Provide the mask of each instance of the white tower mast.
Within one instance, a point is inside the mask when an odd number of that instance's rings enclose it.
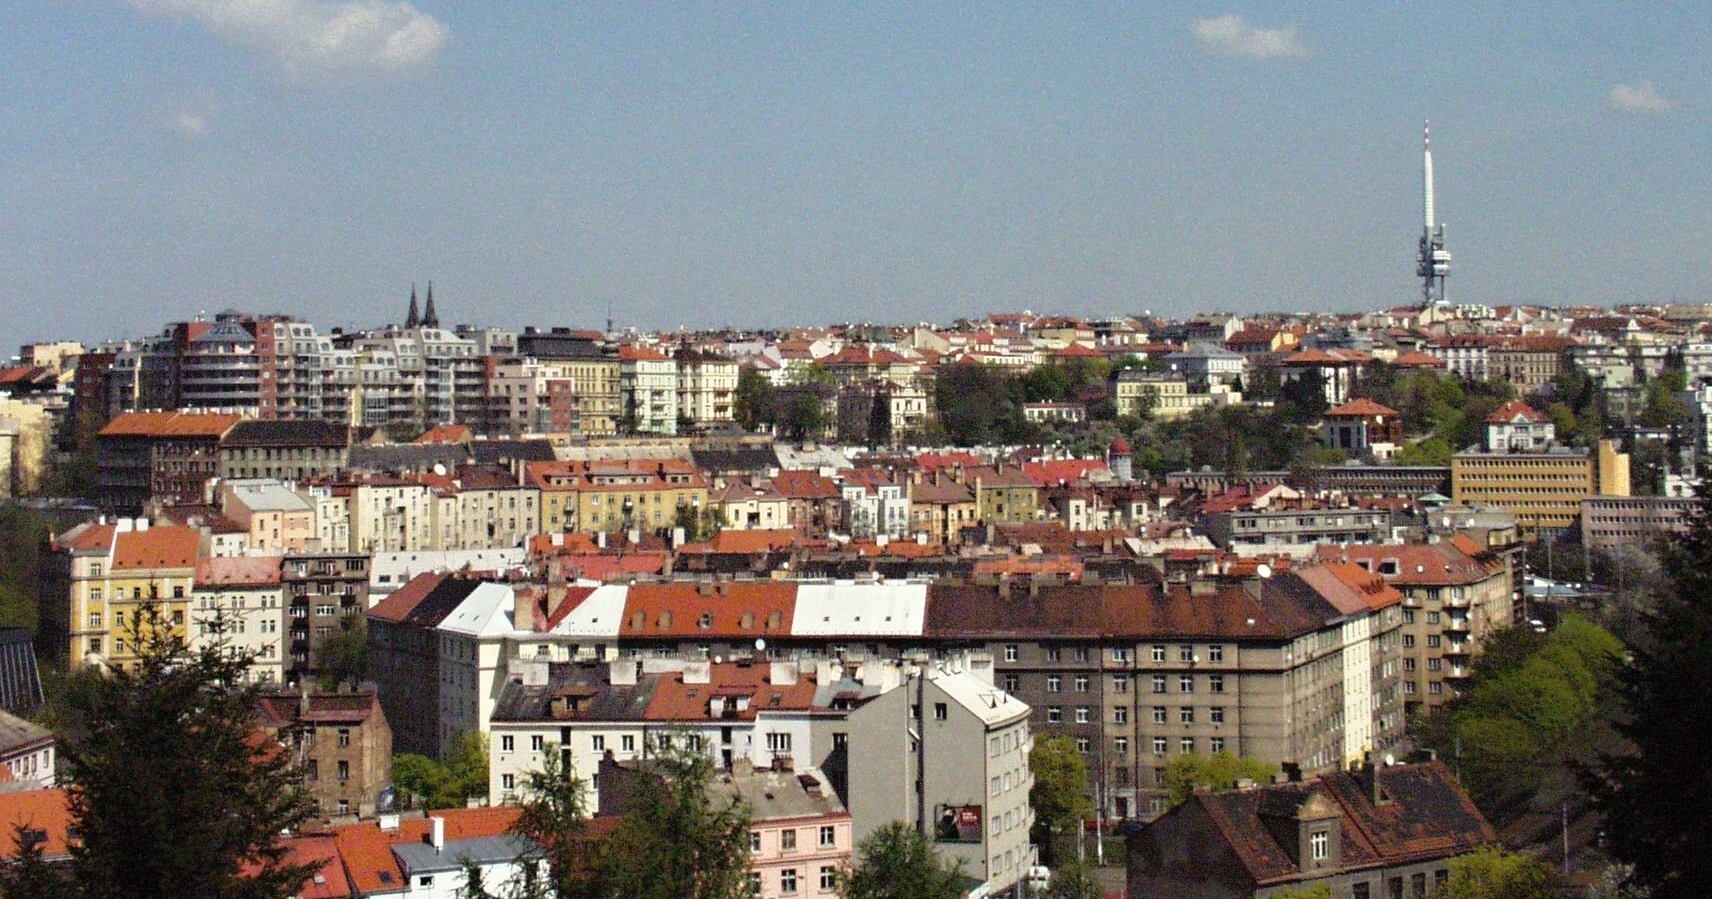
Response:
[[[1436,222],[1433,163],[1430,142],[1430,123],[1424,123],[1423,178],[1423,200],[1424,226],[1417,257],[1417,275],[1423,279],[1423,306],[1446,305],[1445,279],[1449,271],[1451,256],[1445,246],[1445,225]]]

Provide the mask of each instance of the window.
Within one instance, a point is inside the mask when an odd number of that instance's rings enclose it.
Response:
[[[337,768],[337,779],[342,782],[349,780],[350,772],[349,760],[340,760],[336,762]]]
[[[758,831],[749,831],[749,837],[750,853],[759,853],[761,850],[762,842],[761,833]]]
[[[1211,723],[1217,724],[1221,724],[1225,722],[1225,707],[1221,706],[1215,706],[1209,708],[1209,719]]]
[[[1428,647],[1440,647],[1442,639],[1440,634],[1431,634],[1427,636],[1426,643]]]
[[[530,747],[532,752],[540,752],[544,750],[544,736],[538,734],[530,736]]]
[[[1429,683],[1428,688],[1429,686],[1428,692],[1432,695],[1440,695],[1443,693],[1442,682],[1434,681]]]
[[[1441,613],[1436,611],[1427,612],[1426,623],[1430,625],[1436,625],[1441,623]]]
[[[1179,661],[1185,663],[1192,663],[1196,661],[1193,645],[1181,645],[1179,648]]]
[[[947,703],[937,701],[934,705],[934,717],[936,721],[944,721],[948,720],[948,707]]]
[[[1074,686],[1075,692],[1081,693],[1085,693],[1089,692],[1090,684],[1090,678],[1086,675],[1079,675],[1075,677]]]
[[[418,877],[418,886],[424,888],[431,888],[434,884],[434,877],[431,875],[422,875]]]
[[[337,730],[336,739],[336,745],[339,747],[349,747],[351,735],[349,728],[341,728]]]
[[[1114,738],[1114,754],[1123,755],[1127,754],[1129,745],[1128,738],[1123,736]]]
[[[1014,662],[1018,660],[1018,644],[1006,644],[1003,649],[1003,659],[1007,662]]]
[[[1428,671],[1438,671],[1442,670],[1442,659],[1438,657],[1433,657],[1428,659]]]
[[[1152,692],[1156,694],[1162,694],[1166,692],[1166,677],[1162,674],[1156,674],[1151,677]]]
[[[1151,647],[1151,658],[1154,663],[1163,663],[1166,658],[1166,646],[1157,644]]]
[[[798,887],[798,881],[796,869],[783,869],[780,873],[780,893],[786,895],[793,895],[797,893]]]
[[[605,740],[604,735],[593,735],[591,738],[591,747],[593,752],[598,753],[604,753],[605,749]]]
[[[1222,644],[1213,644],[1208,646],[1208,658],[1209,662],[1218,663],[1222,663],[1224,659],[1224,648]]]
[[[1013,693],[1019,692],[1020,684],[1020,680],[1017,674],[1005,674],[1003,681],[1003,688],[1006,692]]]
[[[836,868],[832,866],[821,866],[819,870],[819,889],[823,892],[829,892],[835,889],[837,881],[836,876]]]
[[[1085,754],[1092,752],[1091,741],[1088,737],[1076,737],[1077,751]]]
[[[1152,709],[1152,719],[1154,724],[1159,725],[1167,724],[1167,708],[1164,706],[1154,706]]]
[[[1085,646],[1076,646],[1073,652],[1073,657],[1076,662],[1085,662],[1089,661],[1089,649]]]
[[[621,750],[628,753],[635,752],[635,736],[630,734],[621,735]]]
[[[1152,747],[1154,755],[1164,755],[1167,751],[1167,739],[1164,737],[1154,737],[1152,741]]]
[[[1056,646],[1046,648],[1046,653],[1047,661],[1052,662],[1059,662],[1061,659],[1061,649]]]
[[[93,630],[100,629],[102,620],[101,614],[97,613],[93,613],[88,616],[88,627]]]
[[[1112,650],[1112,659],[1114,663],[1121,664],[1128,664],[1130,660],[1130,651],[1126,648],[1117,648]]]
[[[503,790],[509,791],[515,788],[515,776],[509,773],[501,774],[501,785]]]
[[[1357,883],[1352,885],[1351,899],[1371,899],[1370,886],[1367,882]]]
[[[1226,742],[1224,737],[1212,737],[1210,740],[1210,752],[1216,754],[1224,752],[1226,748]]]
[[[1047,676],[1047,692],[1052,693],[1056,693],[1061,692],[1061,676],[1054,674]]]
[[[1113,676],[1112,686],[1115,693],[1123,694],[1129,692],[1129,679],[1127,675],[1120,675]]]
[[[1074,709],[1074,719],[1077,724],[1086,724],[1090,722],[1090,707],[1082,706]]]
[[[1403,637],[1403,648],[1407,649],[1415,647],[1415,636],[1410,634],[1405,634]]]
[[[1422,872],[1410,874],[1410,894],[1413,899],[1425,899],[1426,895],[1426,874]]]
[[[836,843],[836,831],[835,826],[829,825],[824,825],[819,827],[818,834],[818,846],[824,848],[833,847]]]
[[[1182,693],[1192,693],[1194,690],[1194,679],[1193,675],[1184,674],[1179,676],[1179,691]]]
[[[1310,835],[1311,858],[1315,861],[1325,861],[1329,856],[1329,831],[1314,831]]]
[[[1192,737],[1182,737],[1179,742],[1179,748],[1182,753],[1189,754],[1196,752],[1195,744],[1196,740]]]
[[[1417,669],[1417,660],[1411,657],[1403,659],[1403,670],[1406,672],[1415,672]]]
[[[1128,708],[1123,706],[1118,706],[1114,708],[1114,723],[1118,725],[1127,725],[1129,716],[1128,713]]]
[[[1221,693],[1225,692],[1225,680],[1223,675],[1218,674],[1208,675],[1208,681],[1209,691],[1213,693]]]
[[[747,875],[747,882],[749,895],[754,896],[759,896],[762,891],[762,877],[760,873],[751,871]]]
[[[306,780],[313,782],[318,781],[318,760],[314,759],[308,759],[306,767]]]
[[[1054,724],[1062,722],[1062,708],[1058,706],[1050,706],[1047,710],[1047,722]]]
[[[780,831],[779,835],[780,845],[781,852],[794,852],[797,848],[797,831],[791,827]]]
[[[768,752],[779,754],[789,754],[792,750],[792,734],[788,732],[779,732],[775,731],[766,733]]]
[[[1186,725],[1192,725],[1195,720],[1194,707],[1185,706],[1180,709],[1180,723]]]

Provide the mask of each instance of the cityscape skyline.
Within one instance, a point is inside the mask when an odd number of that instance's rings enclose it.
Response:
[[[1418,128],[1433,120],[1439,216],[1456,231],[1455,303],[1699,302],[1712,292],[1697,239],[1711,222],[1701,86],[1712,81],[1698,45],[1712,30],[1712,10],[1639,14],[1587,4],[1536,12],[1470,4],[1375,10],[1349,5],[1248,9],[1173,3],[1144,10],[1103,4],[1062,12],[1009,5],[972,11],[879,6],[840,9],[517,6],[477,12],[440,2],[137,0],[69,6],[29,0],[0,12],[10,91],[0,110],[0,318],[12,343],[61,338],[93,341],[155,333],[161,323],[230,308],[291,314],[331,327],[370,327],[397,319],[411,282],[436,281],[444,320],[499,326],[615,323],[644,329],[952,319],[1013,307],[1087,315],[1383,308],[1420,302],[1409,249],[1421,222]]]

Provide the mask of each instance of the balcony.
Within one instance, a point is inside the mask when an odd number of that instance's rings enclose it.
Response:
[[[1468,608],[1470,603],[1466,590],[1460,596],[1453,590],[1447,590],[1444,595],[1443,604],[1445,608]]]
[[[1447,632],[1455,632],[1466,633],[1470,631],[1471,627],[1471,620],[1469,616],[1465,615],[1453,615],[1447,617],[1444,629]]]
[[[1465,656],[1470,654],[1471,648],[1471,644],[1464,641],[1453,641],[1445,644],[1444,654],[1447,656]]]

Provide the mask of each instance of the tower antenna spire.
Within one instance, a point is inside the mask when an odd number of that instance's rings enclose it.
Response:
[[[1423,231],[1420,239],[1417,260],[1417,276],[1423,278],[1423,306],[1446,305],[1445,279],[1449,271],[1451,255],[1446,248],[1444,225],[1436,220],[1435,186],[1430,134],[1430,122],[1423,123]]]

